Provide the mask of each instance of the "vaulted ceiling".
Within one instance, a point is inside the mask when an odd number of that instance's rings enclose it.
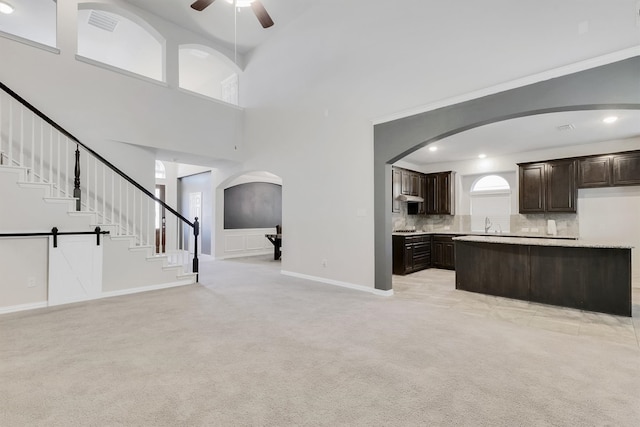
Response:
[[[316,1],[310,0],[260,0],[276,24],[268,29],[263,29],[250,8],[239,8],[235,9],[229,0],[215,0],[209,7],[199,12],[189,6],[195,0],[127,0],[128,3],[153,13],[175,24],[206,36],[230,49],[234,49],[237,41],[237,48],[239,53],[246,53],[252,50],[300,15],[312,8]]]

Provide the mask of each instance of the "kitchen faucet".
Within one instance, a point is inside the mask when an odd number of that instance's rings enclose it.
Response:
[[[492,224],[489,218],[490,217],[485,217],[485,233],[488,233],[489,229],[491,228]]]

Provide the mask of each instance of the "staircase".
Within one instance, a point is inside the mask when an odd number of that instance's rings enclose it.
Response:
[[[76,300],[90,299],[195,283],[198,277],[197,249],[199,230],[198,220],[190,221],[58,125],[0,82],[0,246],[0,268],[11,269],[13,265],[3,265],[3,259],[12,258],[10,245],[17,242],[2,238],[2,234],[48,232],[54,227],[61,231],[92,232],[98,228],[109,233],[101,237],[102,276],[100,292],[89,298],[77,298]],[[0,313],[50,305],[42,290],[37,296],[24,290],[24,283],[39,282],[32,276],[16,279],[17,284],[0,282]],[[156,224],[156,211],[163,209],[167,216],[166,225]],[[166,241],[158,242],[157,226],[167,227]],[[40,286],[51,291],[50,277],[43,277]],[[47,256],[31,261],[47,265]],[[29,244],[21,240],[20,245]]]

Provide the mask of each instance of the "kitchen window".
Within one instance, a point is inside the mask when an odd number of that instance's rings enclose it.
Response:
[[[470,196],[471,230],[478,232],[487,232],[491,233],[502,232],[510,232],[511,198],[511,189],[507,180],[499,175],[491,174],[479,178],[471,185]]]

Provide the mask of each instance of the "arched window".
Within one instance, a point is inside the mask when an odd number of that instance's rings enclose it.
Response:
[[[180,45],[179,52],[179,86],[184,89],[236,105],[238,104],[238,75],[231,65],[216,51],[206,46],[194,44]]]
[[[0,13],[0,31],[25,39],[49,46],[56,47],[56,28],[57,24],[56,9],[56,2],[49,0],[37,0],[28,2],[22,1],[15,1],[9,0],[4,3],[3,13]]]
[[[471,227],[472,231],[493,233],[510,231],[511,195],[510,185],[506,179],[498,175],[487,175],[478,179],[472,184],[470,192]]]
[[[160,81],[164,81],[164,39],[150,26],[140,18],[134,17],[129,18],[114,12],[95,8],[95,4],[86,5],[80,4],[78,12],[78,55],[109,65]]]
[[[164,164],[160,161],[156,160],[155,163],[155,178],[158,179],[165,179],[166,177],[166,170]]]

